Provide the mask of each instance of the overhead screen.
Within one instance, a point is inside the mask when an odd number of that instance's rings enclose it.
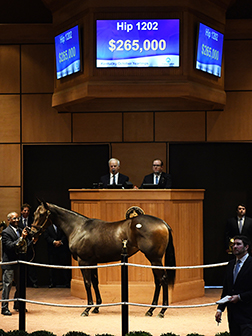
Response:
[[[116,67],[120,68],[131,67],[179,67],[179,19],[151,19],[149,20],[97,20],[96,25],[96,49],[97,55],[96,64],[97,68],[112,68]]]
[[[79,29],[78,25],[60,34],[55,37],[55,43],[56,63],[56,67],[57,79],[59,79],[66,76],[71,75],[77,72],[81,71],[80,50],[80,44]]]
[[[224,35],[221,33],[199,22],[198,33],[197,53],[196,64],[196,68],[203,71],[219,77],[221,77],[222,60],[223,46]]]

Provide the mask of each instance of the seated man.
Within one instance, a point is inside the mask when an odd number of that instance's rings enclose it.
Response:
[[[152,169],[153,169],[153,173],[150,174],[145,176],[141,185],[140,188],[143,188],[143,184],[153,184],[157,185],[157,189],[170,189],[172,184],[172,182],[171,175],[163,172],[163,161],[159,159],[155,159],[153,162]]]
[[[120,184],[123,185],[127,182],[129,181],[129,177],[119,173],[120,166],[120,162],[119,160],[115,158],[111,158],[108,162],[109,168],[110,173],[101,177],[99,181],[103,183],[103,188],[107,188],[108,185],[116,185]]]

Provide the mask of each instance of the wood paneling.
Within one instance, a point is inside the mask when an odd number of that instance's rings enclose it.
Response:
[[[0,74],[1,72],[0,81],[0,93],[20,93],[20,47],[16,45],[0,45]]]
[[[141,113],[133,112],[131,113],[124,113],[124,129],[123,127],[124,133],[124,141],[138,142],[143,141],[153,141],[154,139],[153,122],[153,113],[149,112],[143,112]]]
[[[128,176],[131,182],[136,186],[140,186],[143,180],[144,176],[152,172],[152,163],[155,158],[159,158],[163,160],[164,164],[164,171],[166,171],[167,164],[166,159],[166,143],[128,143],[120,144],[112,143],[112,157],[118,158],[121,162],[121,167],[120,172]]]
[[[42,23],[44,24],[0,24],[0,43],[6,44],[35,43],[54,43],[54,29],[53,24],[48,24]]]
[[[21,189],[19,188],[10,188],[12,187],[6,188],[0,187],[0,201],[1,199],[0,206],[0,221],[4,220],[7,224],[7,215],[9,212],[16,211],[19,215],[20,213],[20,207],[21,201],[20,196],[21,198]]]
[[[243,40],[235,41],[233,40],[229,41],[225,41],[225,90],[252,90],[252,64],[251,60],[252,50],[252,38],[249,40]]]
[[[205,141],[205,112],[176,112],[160,113],[156,112],[155,115],[155,140],[158,141]]]
[[[0,142],[4,143],[17,142],[21,141],[20,140],[20,95],[0,95],[0,113],[1,117],[0,130]]]
[[[55,110],[51,106],[51,94],[36,94],[32,95],[22,95],[22,138],[23,142],[71,142],[71,117],[69,113],[64,113],[60,114]]]
[[[21,181],[20,176],[20,163],[21,165],[20,156],[20,145],[14,144],[0,144],[0,157],[1,167],[0,182],[0,186],[20,186]]]
[[[22,93],[48,93],[53,92],[54,76],[54,45],[52,44],[49,45],[43,44],[41,45],[23,45],[21,48],[21,58],[22,64],[21,68],[22,80]]]
[[[176,262],[177,266],[190,266],[203,264],[203,204],[204,190],[107,190],[109,189],[96,190],[84,189],[86,190],[70,190],[71,209],[78,212],[83,210],[82,214],[93,218],[99,218],[108,221],[115,221],[123,219],[128,208],[134,205],[142,208],[146,214],[156,216],[163,219],[170,225],[173,230],[173,235],[176,257]],[[204,294],[203,269],[187,269],[177,271],[176,282],[173,292],[173,302],[184,299],[200,296]],[[150,284],[150,288],[153,287],[153,277],[151,269],[143,268],[129,267],[129,281],[134,284],[141,286],[139,283]],[[120,284],[121,276],[120,267],[99,268],[99,282],[104,285],[107,284]],[[72,294],[79,296],[80,282],[83,287],[83,281],[79,270],[74,270],[72,284]],[[138,253],[129,259],[129,262],[144,265],[149,265],[149,262],[142,253]],[[83,208],[80,207],[82,197]],[[87,212],[91,208],[91,214]],[[74,260],[73,264],[78,265]],[[94,213],[97,208],[97,214]],[[143,302],[146,302],[146,297]]]
[[[230,92],[226,94],[228,98],[226,107],[225,107],[224,111],[212,112],[207,112],[207,141],[252,141],[252,130],[251,126],[252,122],[252,115],[251,111],[252,101],[252,92]]]
[[[73,142],[101,142],[122,141],[122,113],[82,113],[78,114],[73,114]]]

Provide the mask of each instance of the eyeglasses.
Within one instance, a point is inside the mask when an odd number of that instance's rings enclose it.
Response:
[[[154,167],[160,167],[162,165],[157,165],[153,164]]]
[[[20,217],[15,217],[11,219],[14,221],[19,221],[20,219]]]

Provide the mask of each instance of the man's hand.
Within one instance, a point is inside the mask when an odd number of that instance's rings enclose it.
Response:
[[[217,311],[215,315],[215,319],[217,323],[221,323],[222,312],[221,311]]]
[[[28,234],[27,230],[26,229],[25,227],[22,231],[22,235],[21,233],[22,238],[26,238]]]
[[[55,247],[59,247],[64,244],[62,242],[61,240],[56,241],[56,239],[53,243]]]
[[[240,299],[241,298],[237,295],[235,295],[231,296],[231,298],[229,300],[229,302],[233,303],[237,303]]]

